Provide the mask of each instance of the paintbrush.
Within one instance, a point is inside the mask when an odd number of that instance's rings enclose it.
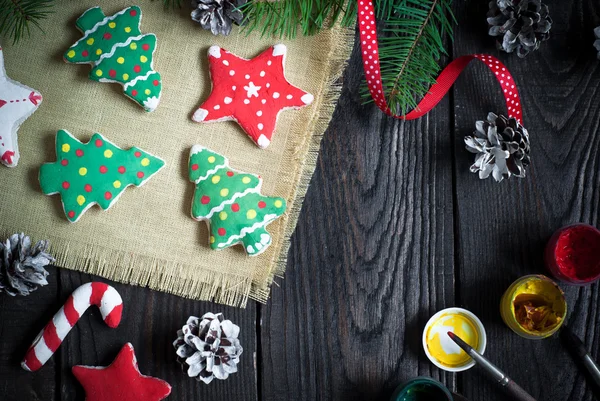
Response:
[[[454,333],[449,331],[447,333],[450,338],[460,347],[475,361],[477,365],[481,366],[485,372],[511,395],[515,400],[522,401],[537,401],[498,368],[475,350]]]
[[[564,325],[560,333],[562,338],[573,352],[581,361],[586,368],[597,385],[600,387],[600,369],[599,367],[592,358],[580,338],[573,333],[568,326]]]

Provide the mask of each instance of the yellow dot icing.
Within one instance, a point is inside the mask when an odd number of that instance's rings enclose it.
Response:
[[[85,197],[81,195],[78,195],[76,201],[77,199],[77,202],[80,206],[84,204],[85,202]]]
[[[448,367],[455,367],[462,366],[471,360],[470,356],[451,340],[447,334],[448,330],[454,333],[475,349],[479,347],[479,334],[475,323],[467,316],[460,313],[451,313],[443,315],[430,325],[426,333],[426,339],[427,347],[431,356],[441,364]]]
[[[135,43],[131,43],[130,45],[130,49],[135,50],[137,49],[137,44]]]
[[[149,165],[150,164],[150,160],[147,158],[143,158],[141,161],[141,165],[145,167]]]
[[[124,30],[127,34],[128,33],[131,31],[131,28],[129,27],[125,27]]]
[[[87,44],[91,46],[92,45],[94,44],[94,38],[89,38],[86,42]]]
[[[67,55],[69,58],[73,58],[75,55],[76,54],[74,50],[70,50],[67,54]]]
[[[229,191],[227,188],[224,188],[220,190],[220,194],[223,198],[224,197],[228,195]]]
[[[70,151],[70,145],[65,143],[65,144],[62,145],[61,150],[66,153]]]
[[[151,90],[149,89],[147,89],[143,92],[147,95],[150,95],[151,94]]]
[[[247,211],[246,216],[249,219],[253,219],[255,218],[257,214],[255,210],[251,209]]]
[[[248,177],[243,177],[242,179],[242,183],[246,184],[250,183],[251,179]]]
[[[79,170],[79,174],[82,176],[85,176],[87,173],[87,168],[83,167],[82,166]]]
[[[283,205],[282,201],[281,200],[277,200],[274,202],[274,206],[277,208],[281,208]]]
[[[226,220],[228,216],[226,212],[224,211],[223,211],[219,213],[219,216],[220,220]]]
[[[96,75],[99,77],[101,77],[103,74],[102,70],[98,70],[100,69],[96,70]]]
[[[126,61],[125,60],[123,57],[118,57],[117,59],[117,63],[122,64]]]
[[[126,73],[122,75],[122,77],[124,81],[128,81],[129,79],[129,75]]]
[[[104,157],[107,158],[111,158],[113,156],[113,152],[110,150],[108,149],[104,151]]]
[[[96,51],[96,55],[101,55],[102,54],[102,50],[101,49],[97,49]]]
[[[111,22],[107,25],[112,29],[114,29],[116,27],[116,23],[115,22]]]
[[[215,237],[214,236],[210,236],[210,242],[211,244],[215,242]]]
[[[212,177],[211,182],[214,184],[216,184],[220,182],[221,177],[218,175],[216,175]]]
[[[146,56],[142,55],[141,57],[140,55],[140,60],[142,63],[146,63],[148,60]]]
[[[208,162],[212,164],[213,163],[215,162],[215,157],[213,156],[209,156],[207,160],[208,160]]]
[[[113,187],[118,189],[119,188],[121,187],[121,182],[118,180],[117,180],[113,182]]]

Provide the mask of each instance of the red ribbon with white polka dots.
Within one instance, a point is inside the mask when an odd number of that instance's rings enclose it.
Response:
[[[460,74],[473,59],[477,59],[483,62],[494,73],[502,88],[508,111],[508,117],[513,117],[520,122],[522,118],[521,102],[515,82],[508,70],[498,59],[490,55],[479,54],[462,56],[454,60],[441,72],[436,81],[414,110],[405,115],[394,115],[387,103],[381,80],[380,67],[374,8],[372,0],[358,0],[358,16],[360,36],[364,69],[370,93],[377,106],[386,114],[398,119],[409,120],[420,118],[436,106],[449,90]]]

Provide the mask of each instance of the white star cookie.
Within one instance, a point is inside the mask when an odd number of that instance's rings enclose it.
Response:
[[[7,77],[4,66],[3,52],[0,46],[0,162],[9,167],[16,167],[19,159],[19,153],[17,139],[17,132],[20,125],[35,111],[42,101],[42,96],[33,89],[22,84]]]

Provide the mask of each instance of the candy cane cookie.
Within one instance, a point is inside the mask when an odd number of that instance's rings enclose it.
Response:
[[[91,282],[78,287],[69,297],[64,305],[38,335],[29,348],[21,365],[25,370],[35,371],[42,367],[50,358],[58,348],[66,336],[86,310],[92,305],[96,305],[100,310],[103,320],[109,327],[114,328],[118,326],[121,320],[123,306],[121,297],[113,287],[101,282]]]

